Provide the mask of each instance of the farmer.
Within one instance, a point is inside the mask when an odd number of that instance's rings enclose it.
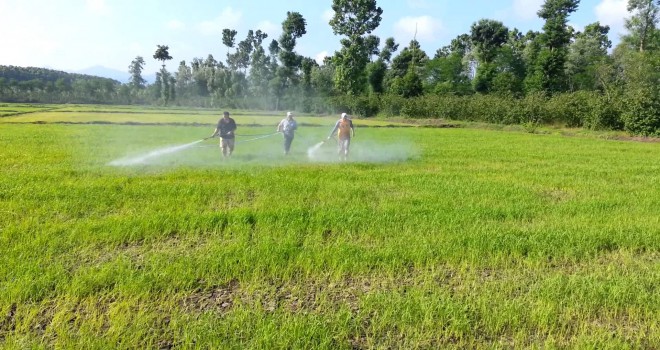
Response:
[[[281,121],[277,127],[277,132],[282,132],[284,139],[284,154],[287,155],[289,154],[292,141],[294,137],[294,133],[297,128],[297,122],[294,120],[292,112],[287,112],[286,118]]]
[[[347,160],[349,152],[351,137],[354,137],[355,133],[353,124],[351,119],[349,119],[347,113],[342,113],[341,117],[336,123],[328,138],[329,140],[337,131],[338,139],[338,152],[341,160]]]
[[[220,146],[222,150],[223,157],[230,157],[233,153],[235,142],[235,135],[234,133],[237,128],[235,121],[229,116],[229,112],[225,111],[222,118],[218,121],[217,126],[214,132],[210,137],[214,137],[219,134],[220,140]]]

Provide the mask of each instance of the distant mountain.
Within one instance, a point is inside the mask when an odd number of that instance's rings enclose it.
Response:
[[[128,83],[130,79],[130,74],[126,71],[122,71],[102,66],[95,66],[76,71],[72,73],[84,74],[110,78],[121,82],[122,83]],[[148,84],[152,84],[155,80],[155,73],[151,74],[143,75],[143,77],[147,82]]]
[[[90,80],[99,79],[111,81],[114,85],[120,81],[110,77],[93,74],[87,74],[61,71],[52,69],[36,67],[30,67],[10,66],[0,65],[0,78],[3,78],[9,81],[16,81],[21,82],[26,81],[37,80],[43,82],[51,82],[53,83],[59,80],[70,83],[77,80]]]
[[[121,82],[122,83],[127,83],[129,78],[129,73],[101,66],[95,66],[72,72],[73,73],[83,74],[102,77],[110,78]]]

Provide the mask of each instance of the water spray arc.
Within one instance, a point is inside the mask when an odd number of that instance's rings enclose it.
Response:
[[[202,142],[207,139],[203,139],[201,140],[195,141],[187,144],[167,147],[155,150],[143,155],[138,156],[129,158],[124,158],[115,160],[109,163],[109,165],[114,166],[128,166],[133,165],[142,164],[149,160],[165,155],[175,153],[192,147],[197,144]]]
[[[144,164],[148,161],[162,156],[179,152],[185,150],[214,137],[206,137],[206,138],[182,145],[172,146],[167,147],[155,150],[142,155],[131,157],[126,157],[112,161],[107,165],[116,166],[127,166]],[[278,133],[246,135],[236,135],[239,136],[257,136],[253,138],[236,142],[236,144],[255,141],[273,136],[279,134]]]

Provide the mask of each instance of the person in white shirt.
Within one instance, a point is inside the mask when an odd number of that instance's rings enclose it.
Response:
[[[297,128],[297,123],[293,116],[293,112],[287,112],[287,117],[278,124],[277,128],[277,132],[282,132],[284,139],[284,154],[287,155],[290,153],[290,148],[294,137],[294,133]]]

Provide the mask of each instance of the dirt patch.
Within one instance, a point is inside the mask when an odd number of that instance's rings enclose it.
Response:
[[[17,305],[14,302],[10,307],[6,315],[0,319],[0,340],[3,340],[6,336],[6,334],[15,330],[16,324],[15,316],[16,316]]]
[[[223,313],[229,311],[237,300],[241,297],[241,293],[239,284],[235,279],[225,285],[217,286],[207,290],[199,290],[194,292],[183,298],[180,303],[182,309],[188,312],[202,312],[211,311]]]
[[[660,143],[660,137],[652,137],[632,136],[627,137],[625,136],[617,136],[610,139],[625,141],[643,142],[650,143]]]

